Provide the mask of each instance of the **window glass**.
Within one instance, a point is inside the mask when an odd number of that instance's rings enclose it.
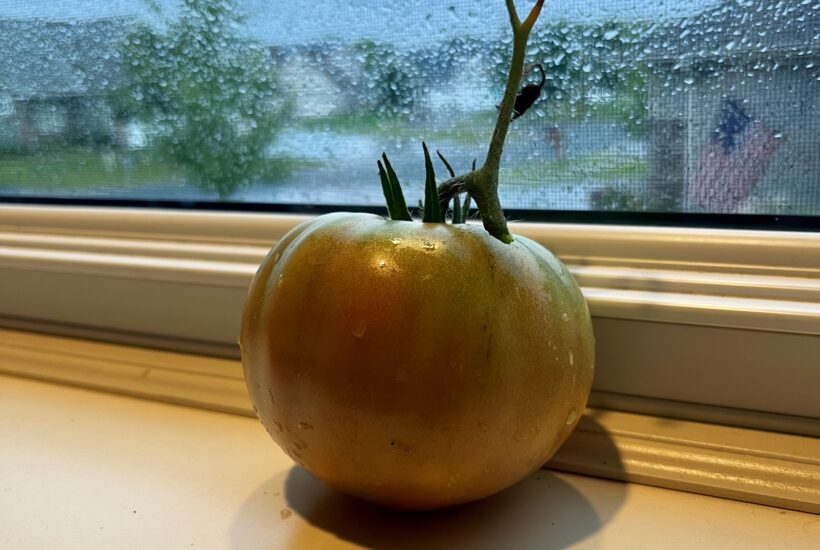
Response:
[[[483,160],[503,86],[511,45],[507,17],[502,0],[403,1],[263,0],[0,0],[0,195],[16,196],[380,206],[383,202],[375,162],[386,151],[403,182],[409,203],[423,197],[422,139],[443,153],[459,172]],[[515,209],[690,212],[820,216],[820,0],[696,0],[684,3],[625,0],[569,0],[548,3],[529,44],[527,83],[543,83],[539,101],[512,125],[502,165],[501,203]],[[518,1],[519,11],[528,10],[530,2]]]

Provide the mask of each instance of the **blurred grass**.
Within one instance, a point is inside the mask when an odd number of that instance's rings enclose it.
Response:
[[[350,135],[366,135],[384,139],[423,140],[432,143],[450,141],[466,145],[488,144],[495,119],[495,112],[483,111],[441,120],[408,119],[397,117],[384,117],[368,114],[343,114],[301,119],[295,122],[295,127],[302,130],[318,132],[322,131]]]
[[[35,189],[51,189],[60,188],[83,189],[107,186],[125,186],[182,180],[185,176],[171,164],[159,160],[152,154],[146,151],[107,152],[79,149],[66,149],[37,152],[30,154],[5,153],[0,155],[0,187],[18,186]]]
[[[591,180],[603,181],[634,180],[645,179],[647,172],[647,162],[645,158],[637,156],[597,153],[555,161],[529,162],[513,168],[502,168],[500,176],[505,183],[526,185],[530,185],[534,182],[559,184],[576,181]]]
[[[296,128],[306,131],[321,131],[353,135],[366,135],[389,139],[423,140],[431,143],[451,141],[466,145],[477,145],[486,146],[489,142],[497,114],[495,108],[468,113],[452,114],[446,117],[433,117],[429,119],[412,119],[363,113],[348,113],[301,119],[292,122]],[[558,124],[572,124],[594,121],[612,123],[623,126],[627,132],[636,137],[641,137],[644,133],[643,117],[646,113],[641,113],[639,107],[622,98],[616,98],[611,101],[598,103],[574,104],[567,102],[539,102],[515,123],[519,130],[538,130]]]
[[[150,150],[104,151],[76,148],[65,148],[38,152],[29,154],[15,153],[0,153],[0,188],[20,187],[31,190],[77,190],[120,187],[137,187],[144,185],[182,184],[188,180],[183,169]],[[316,167],[323,164],[317,161],[287,157],[267,158],[263,179],[274,181],[306,167]]]

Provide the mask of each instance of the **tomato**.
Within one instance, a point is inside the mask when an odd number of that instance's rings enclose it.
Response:
[[[249,393],[258,415],[273,439],[302,467],[338,490],[395,508],[428,509],[479,499],[509,486],[543,465],[568,436],[583,411],[592,384],[594,345],[588,309],[579,288],[564,265],[538,243],[519,236],[506,245],[477,226],[395,221],[368,214],[337,213],[318,217],[296,227],[271,250],[252,283],[243,316],[240,344]]]

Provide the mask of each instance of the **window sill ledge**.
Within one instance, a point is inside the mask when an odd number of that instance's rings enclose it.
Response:
[[[787,548],[813,548],[820,533],[820,523],[814,515],[680,492],[545,470],[541,470],[506,492],[471,505],[419,515],[394,514],[337,494],[296,467],[271,442],[262,427],[252,419],[0,376],[0,438],[13,444],[0,453],[0,469],[5,473],[0,502],[3,525],[0,546],[36,548],[78,546],[92,550],[99,548],[324,548],[391,547],[414,548],[549,548],[654,547]]]
[[[808,512],[820,513],[820,438],[671,419],[662,417],[590,408],[573,434],[548,466],[554,469]],[[248,416],[253,414],[238,361],[0,329],[0,373],[16,375]]]

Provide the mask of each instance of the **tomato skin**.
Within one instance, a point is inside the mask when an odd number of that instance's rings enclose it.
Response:
[[[276,244],[262,264],[252,284],[243,315],[240,343],[247,384],[258,416],[274,440],[302,467],[341,491],[396,508],[430,509],[482,498],[515,483],[545,463],[572,431],[586,404],[593,378],[594,344],[588,308],[573,277],[550,252],[522,236],[507,246],[476,226],[390,221],[374,215],[341,213],[322,216],[301,224]]]

